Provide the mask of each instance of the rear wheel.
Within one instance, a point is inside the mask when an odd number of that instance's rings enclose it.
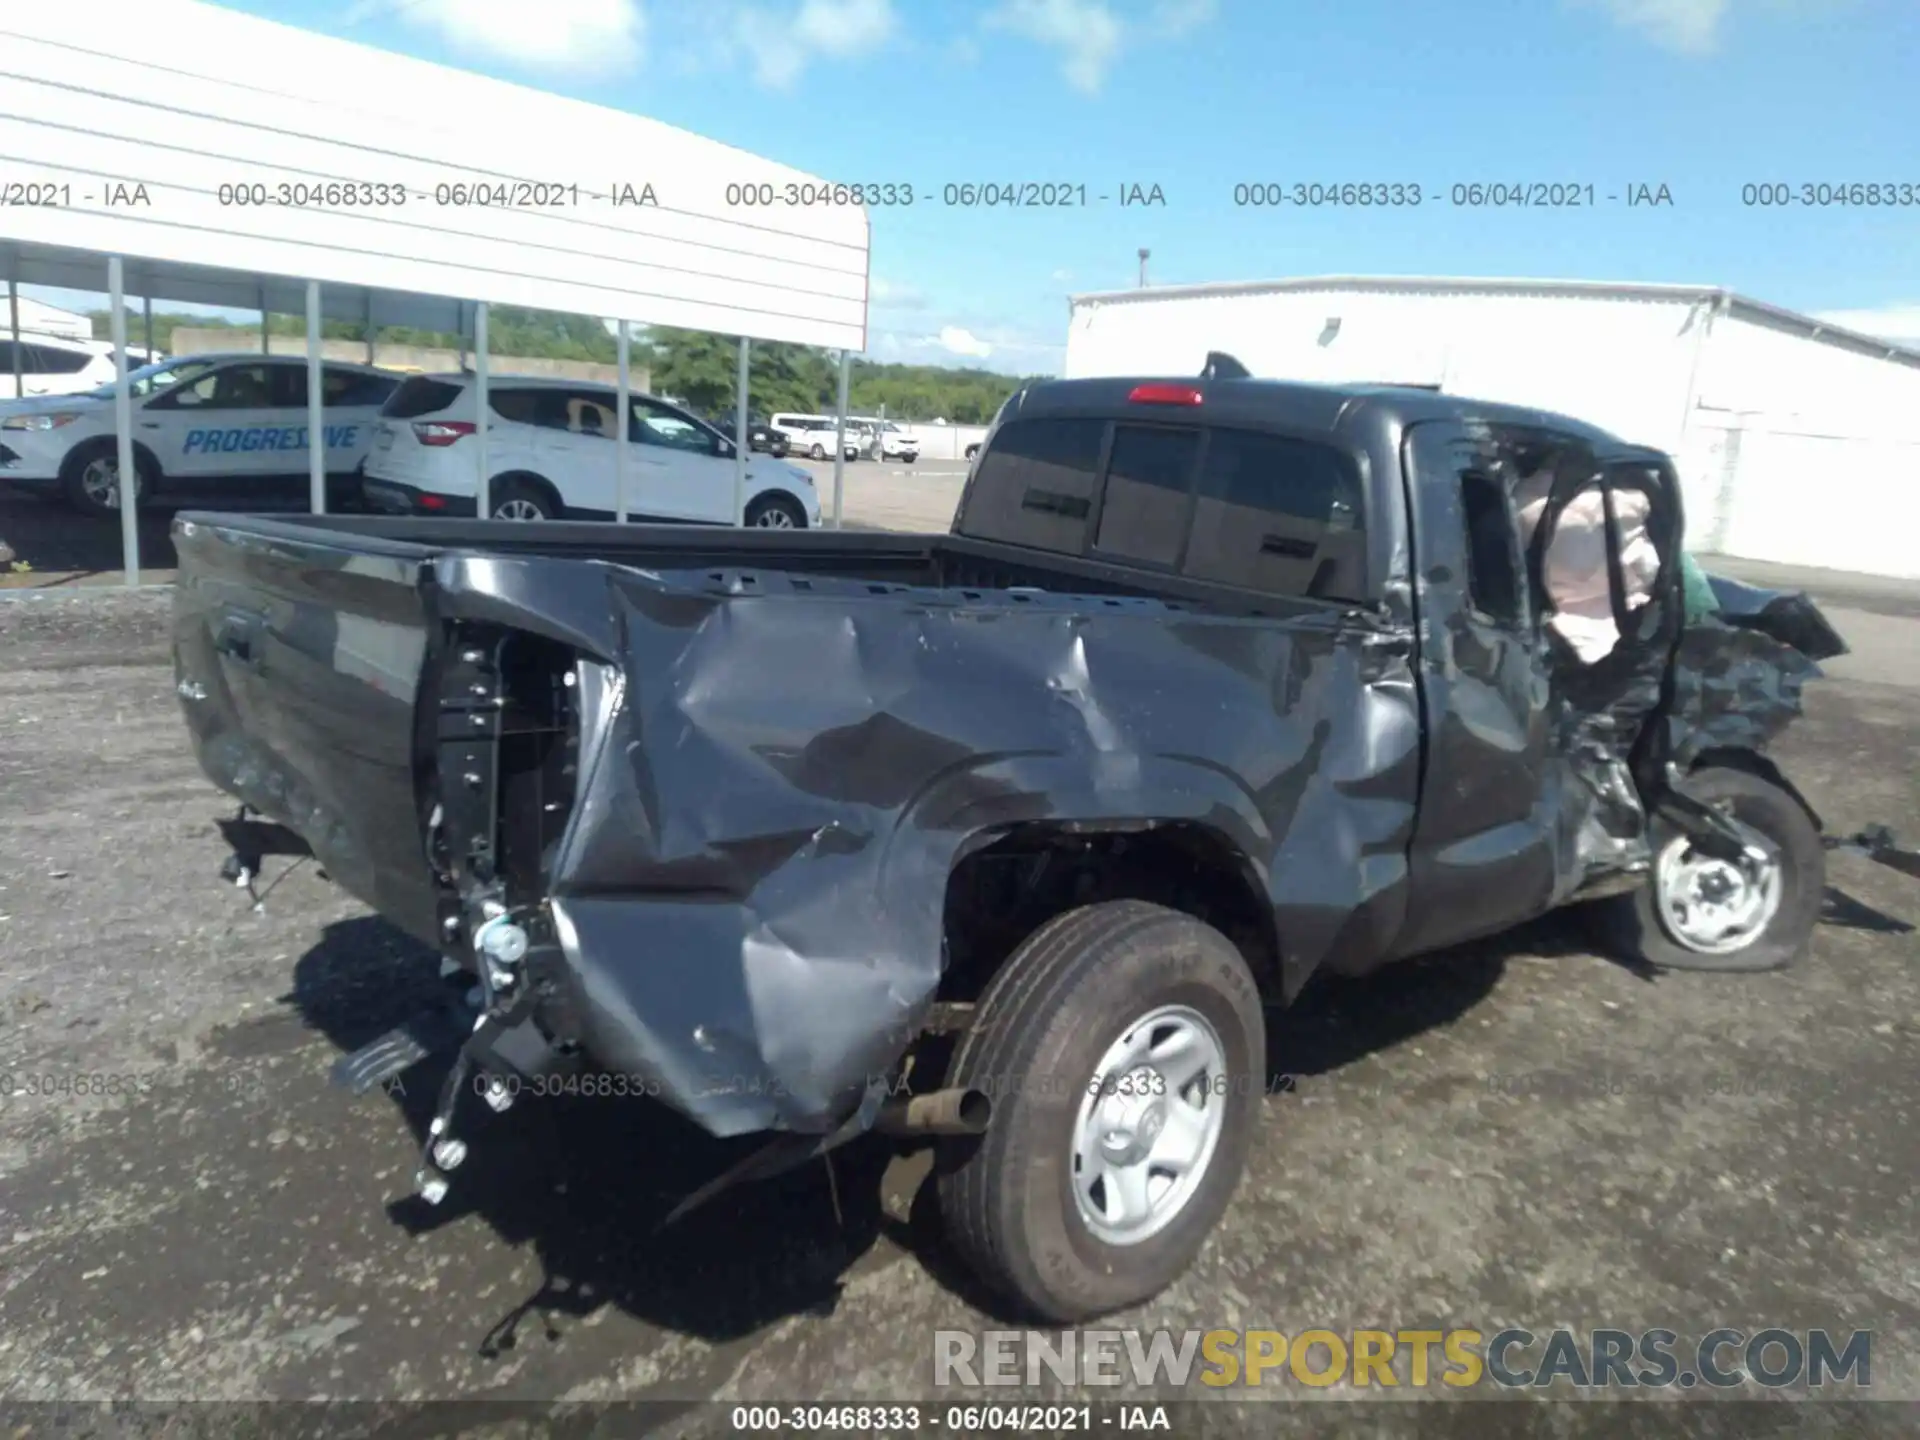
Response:
[[[745,512],[745,525],[756,528],[783,528],[802,529],[807,527],[806,515],[799,503],[790,496],[775,493],[757,496],[749,504]]]
[[[1602,942],[1615,954],[1668,969],[1743,973],[1783,969],[1805,953],[1823,901],[1826,856],[1818,829],[1797,799],[1765,778],[1741,769],[1712,767],[1689,776],[1680,786],[1685,794],[1724,813],[1742,833],[1770,856],[1764,863],[1738,864],[1702,853],[1687,836],[1656,817],[1649,833],[1654,860],[1647,881],[1637,890],[1595,902],[1591,912]]]
[[[537,521],[561,518],[564,512],[552,490],[545,482],[529,476],[507,476],[496,481],[489,488],[490,518],[519,521]]]
[[[99,440],[77,447],[63,463],[61,471],[62,493],[69,504],[86,514],[105,516],[117,514],[120,507],[120,492],[117,441]],[[135,504],[137,508],[150,498],[158,477],[157,467],[149,456],[135,449]]]
[[[1037,1316],[1059,1324],[1079,1322],[1148,1299],[1182,1276],[1221,1217],[1239,1180],[1264,1089],[1265,1031],[1260,995],[1244,959],[1222,933],[1183,913],[1128,899],[1092,905],[1055,917],[1023,942],[991,981],[945,1083],[989,1092],[995,1107],[985,1136],[950,1142],[941,1159],[938,1191],[943,1220],[954,1246],[984,1280]]]
[[[824,460],[827,456],[824,446],[816,442],[811,447],[809,453],[810,457],[816,460]]]

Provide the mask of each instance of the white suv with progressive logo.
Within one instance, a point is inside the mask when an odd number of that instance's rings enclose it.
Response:
[[[129,372],[136,503],[199,504],[217,508],[279,508],[304,502],[310,494],[307,359],[246,354],[194,354]],[[51,396],[0,403],[0,477],[16,487],[59,496],[76,508],[93,515],[115,514],[120,507],[114,383],[80,394]],[[322,371],[325,462],[331,511],[357,501],[357,471],[380,409],[400,377],[372,367],[328,361]]]
[[[617,513],[617,389],[595,382],[503,375],[490,380],[487,449],[490,517],[516,520],[569,519],[613,520]],[[735,464],[733,443],[696,417],[649,395],[632,394],[628,426],[628,520],[635,522],[741,523],[764,528],[809,528],[820,524],[819,501],[809,471],[765,455],[748,455],[743,515],[732,516]],[[406,513],[474,515],[477,495],[474,377],[465,373],[413,376],[395,391],[380,414],[365,469],[364,498],[373,508]]]

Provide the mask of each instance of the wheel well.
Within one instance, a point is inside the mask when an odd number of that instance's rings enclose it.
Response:
[[[112,451],[117,448],[117,440],[111,436],[96,436],[74,447],[63,461],[61,469],[64,477],[72,466],[82,463],[85,457],[102,450]],[[157,479],[165,477],[157,456],[147,445],[137,439],[132,443],[136,469],[144,466],[152,478]]]
[[[555,516],[563,514],[566,508],[555,486],[543,476],[533,472],[514,471],[504,473],[494,478],[490,483],[490,500],[493,492],[506,483],[517,483],[539,491],[553,508]]]
[[[1179,910],[1219,929],[1243,954],[1264,992],[1279,994],[1280,965],[1271,909],[1254,885],[1246,857],[1217,830],[1187,822],[1104,829],[1057,822],[1038,822],[1017,826],[957,864],[948,879],[943,920],[947,959],[938,999],[963,1004],[975,1000],[1015,946],[1054,915],[1095,902],[1136,898]]]
[[[787,491],[775,488],[761,490],[747,501],[746,510],[750,513],[756,506],[777,502],[783,502],[799,515],[803,522],[805,518],[805,508],[798,497]]]
[[[1729,747],[1704,750],[1693,761],[1689,773],[1711,768],[1740,770],[1775,786],[1795,800],[1805,812],[1817,830],[1824,831],[1824,822],[1804,796],[1769,756],[1750,750]]]

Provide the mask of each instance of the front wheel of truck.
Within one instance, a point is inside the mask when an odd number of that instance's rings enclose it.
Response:
[[[1784,969],[1806,952],[1824,896],[1825,852],[1818,827],[1797,798],[1763,777],[1743,769],[1710,767],[1691,774],[1680,787],[1689,797],[1720,810],[1773,857],[1767,863],[1749,868],[1700,852],[1687,837],[1656,816],[1650,834],[1653,862],[1646,882],[1634,891],[1595,902],[1593,915],[1601,940],[1616,955],[1671,970],[1747,973]]]
[[[1164,1290],[1189,1268],[1239,1183],[1265,1087],[1265,1025],[1260,993],[1244,958],[1222,933],[1179,911],[1123,899],[1091,905],[1056,916],[1027,938],[993,977],[950,1069],[947,1085],[983,1089],[994,1103],[986,1134],[948,1142],[938,1162],[938,1194],[944,1226],[957,1252],[988,1284],[1040,1319],[1069,1325],[1138,1303]]]

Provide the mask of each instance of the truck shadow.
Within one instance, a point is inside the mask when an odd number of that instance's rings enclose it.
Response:
[[[653,1100],[580,1094],[534,1095],[524,1091],[511,1111],[496,1116],[471,1095],[463,1098],[456,1127],[472,1148],[438,1208],[410,1198],[389,1207],[393,1221],[413,1233],[433,1232],[471,1215],[482,1219],[505,1246],[531,1248],[543,1270],[541,1286],[494,1317],[475,1339],[483,1354],[503,1354],[533,1339],[558,1339],[561,1323],[612,1305],[644,1322],[718,1342],[746,1336],[790,1314],[831,1312],[846,1274],[880,1234],[880,1179],[891,1156],[879,1144],[850,1146],[834,1155],[832,1173],[817,1159],[786,1175],[729,1190],[662,1231],[660,1223],[683,1198],[757,1146],[757,1137],[719,1142]],[[296,965],[291,1001],[307,1024],[345,1052],[358,1048],[449,993],[435,956],[372,916],[337,922]],[[406,1072],[387,1093],[420,1143],[434,1114],[447,1065],[435,1059]]]

